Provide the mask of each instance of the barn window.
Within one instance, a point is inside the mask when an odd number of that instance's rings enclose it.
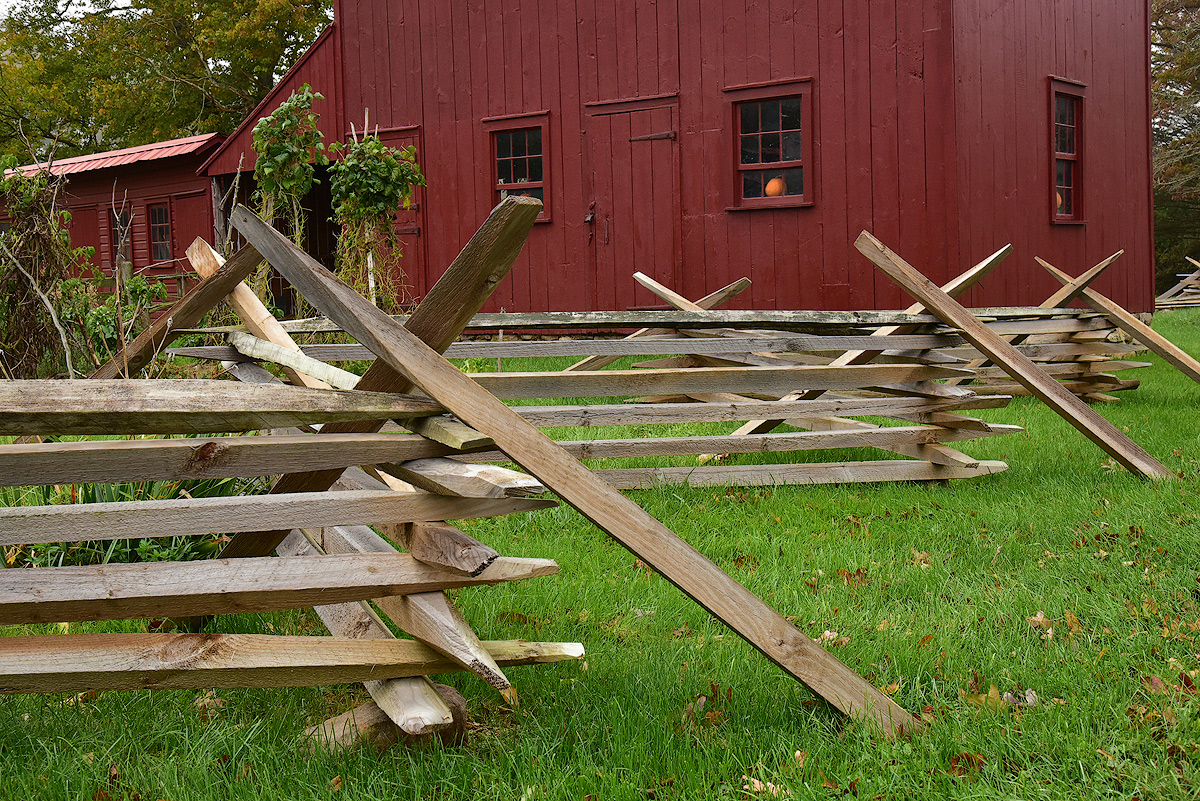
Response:
[[[147,210],[149,222],[152,261],[156,263],[172,260],[170,212],[168,204],[148,205]]]
[[[727,90],[732,101],[735,163],[734,208],[751,208],[812,205],[812,138],[810,86],[809,81],[790,81],[780,84]]]
[[[1084,86],[1057,79],[1051,79],[1051,141],[1053,189],[1052,202],[1052,221],[1060,223],[1077,223],[1083,221],[1083,130]]]
[[[545,202],[545,179],[542,127],[534,127],[494,132],[497,198],[501,200],[511,195],[535,197]]]

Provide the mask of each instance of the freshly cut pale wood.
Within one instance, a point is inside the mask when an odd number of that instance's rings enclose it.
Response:
[[[548,373],[477,373],[469,376],[478,384],[498,398],[550,398],[624,396],[644,394],[683,394],[719,392],[732,392],[783,395],[799,387],[840,390],[962,376],[962,372],[952,368],[921,365],[860,365],[838,368],[810,365],[783,367],[723,367],[670,370],[613,370]]]
[[[469,577],[433,568],[405,554],[374,553],[305,558],[263,557],[248,559],[137,563],[6,570],[0,588],[0,624],[7,624],[162,617],[268,611],[432,591],[557,574],[558,566],[551,560],[500,557],[477,576]]]
[[[419,736],[446,729],[453,723],[452,711],[433,683],[425,676],[364,681],[364,686],[377,705],[406,733]],[[372,639],[396,639],[394,634],[366,602],[315,606],[314,610],[333,636]],[[299,530],[293,530],[275,551],[281,556],[315,557],[319,552]]]
[[[452,450],[412,433],[384,434],[334,434],[322,436],[295,435],[170,439],[96,440],[20,445],[0,445],[0,485],[72,484],[156,480],[189,480],[209,478],[266,476],[319,467],[348,467],[356,465],[424,459],[447,454]]]
[[[374,604],[402,630],[478,675],[499,691],[508,702],[517,703],[517,697],[515,689],[444,592],[438,591],[374,598]],[[319,537],[319,547],[325,553],[394,553],[396,548],[391,543],[365,527],[331,527],[306,533],[315,546],[315,537]]]
[[[744,277],[704,297],[697,301],[697,306],[706,309],[712,309],[722,304],[727,300],[739,294],[751,285],[751,281]],[[586,370],[597,370],[615,361],[615,357],[598,355],[583,360],[567,368],[568,371]],[[639,338],[666,335],[674,333],[671,329],[655,328],[643,328],[626,337],[626,341]]]
[[[96,379],[114,379],[122,376],[131,377],[152,361],[157,352],[179,334],[178,330],[194,326],[211,309],[261,263],[262,257],[250,246],[245,246],[236,253],[212,275],[203,279],[129,344],[89,377]]]
[[[559,440],[558,444],[571,455],[581,459],[649,457],[654,456],[723,453],[766,453],[860,447],[891,448],[901,446],[965,440],[986,436],[1018,432],[1024,430],[1019,426],[992,424],[989,431],[944,428],[936,425],[881,427],[864,422],[862,430],[845,431],[845,427],[801,432],[773,433],[749,437],[737,435],[568,441]],[[486,452],[470,458],[484,460],[507,460],[501,452]],[[803,420],[788,420],[789,424],[800,424]]]
[[[294,528],[475,518],[538,510],[556,505],[555,501],[525,498],[483,499],[366,490],[334,493],[294,493],[275,495],[215,497],[0,508],[0,545],[128,539],[142,537],[184,536],[254,531],[267,524],[289,529]]]
[[[401,424],[413,432],[457,451],[463,451],[489,447],[494,444],[491,438],[452,418],[442,415],[401,421]]]
[[[817,414],[892,416],[897,412],[936,411],[950,411],[981,408],[993,408],[1004,405],[1004,401],[978,398],[933,400],[898,397],[842,398],[832,399],[827,396],[818,400],[778,401],[761,401],[742,398],[736,401],[697,403],[620,404],[569,406],[531,406],[513,407],[525,420],[538,427],[586,427],[688,422],[735,422],[777,413],[787,417]]]
[[[440,414],[445,409],[429,400],[379,392],[319,390],[270,384],[245,385],[230,381],[193,379],[151,380],[82,380],[12,380],[0,382],[0,435],[39,433],[63,434],[202,433],[255,430],[333,421],[372,420]]]
[[[241,207],[233,213],[239,231],[267,253],[270,262],[317,308],[330,315],[390,367],[443,402],[458,418],[494,439],[499,447],[544,483],[775,662],[843,712],[874,722],[889,736],[915,727],[915,721],[905,710],[858,675],[633,502],[611,488],[509,408],[482,389],[411,332],[397,324],[247,210]]]
[[[856,241],[855,246],[902,288],[944,319],[961,330],[965,338],[990,359],[1006,369],[1010,375],[1130,471],[1149,478],[1167,478],[1173,476],[1167,469],[1108,421],[1076,398],[1065,388],[1001,338],[990,331],[974,316],[865,230]]]
[[[1106,315],[1109,319],[1132,337],[1152,350],[1170,364],[1194,381],[1200,382],[1200,362],[1135,317],[1118,304],[1094,290],[1084,289],[1080,294],[1080,299],[1097,311]],[[1070,284],[1072,279],[1064,273],[1038,257],[1037,261],[1059,281]]]
[[[956,297],[971,288],[1004,260],[1012,251],[1011,245],[1006,245],[949,282],[942,289],[951,297]],[[842,367],[868,364],[877,358],[883,351],[875,350],[851,350],[832,360],[831,367]],[[783,422],[783,417],[777,416],[767,420],[750,420],[736,430],[735,434],[742,435],[761,434],[771,431]],[[810,388],[793,391],[782,397],[780,401],[811,400],[818,398],[824,392],[820,389]],[[873,335],[887,337],[911,334],[916,328],[910,325],[887,325],[876,330]],[[917,303],[904,310],[908,313],[918,314],[924,311],[924,305]]]
[[[293,375],[302,375],[315,378],[323,384],[340,389],[354,389],[360,379],[358,375],[310,358],[297,349],[291,349],[243,332],[231,332],[226,336],[237,353],[252,358],[276,363]]]
[[[377,465],[378,469],[429,492],[441,495],[481,498],[524,497],[543,493],[547,489],[537,479],[524,473],[491,465],[476,465],[443,458],[424,458],[401,463]]]
[[[226,301],[255,337],[293,351],[299,348],[280,325],[278,321],[247,285],[243,282],[236,285],[226,297]],[[193,269],[204,278],[216,273],[224,263],[224,259],[202,238],[196,238],[187,250],[187,257]],[[283,370],[291,383],[315,389],[330,389],[325,382],[296,371],[290,367],[284,365]]]
[[[444,523],[434,522],[416,522],[390,525],[380,527],[384,535],[398,544],[417,560],[449,571],[471,576],[478,575],[500,555],[497,551],[454,527]]]
[[[975,477],[1000,472],[1009,466],[1003,461],[980,461],[977,468],[965,468],[933,464],[926,461],[888,460],[882,461],[764,465],[731,465],[692,467],[620,468],[597,470],[597,474],[616,489],[626,490],[678,485],[697,487],[720,486],[760,486],[911,481],[935,481]]]
[[[36,692],[43,693],[156,689],[200,689],[216,687],[279,687],[341,684],[395,677],[435,674],[461,670],[458,665],[424,645],[415,641],[235,634],[70,634],[57,636],[21,636],[0,638],[0,693]],[[513,640],[484,642],[496,661],[504,666],[576,660],[583,658],[583,646],[573,643],[540,643]]]
[[[495,207],[483,224],[427,294],[405,325],[412,334],[440,353],[454,342],[467,324],[510,270],[543,205],[536,198],[508,197]],[[222,551],[222,556],[253,556],[269,554],[288,533],[285,529],[244,533],[236,536]],[[413,383],[383,362],[377,362],[367,370],[358,386],[358,390],[400,393],[412,389]],[[337,480],[340,473],[337,469],[286,474],[272,487],[273,493],[325,490]],[[321,433],[376,432],[383,423],[373,421],[325,425]]]

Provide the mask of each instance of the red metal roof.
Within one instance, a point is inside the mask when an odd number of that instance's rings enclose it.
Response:
[[[209,146],[220,143],[224,138],[221,134],[209,133],[165,141],[134,147],[53,161],[49,166],[52,174],[62,175],[126,165],[137,162],[156,160],[201,152]],[[18,168],[21,172],[30,173],[46,168],[46,164],[34,164]]]

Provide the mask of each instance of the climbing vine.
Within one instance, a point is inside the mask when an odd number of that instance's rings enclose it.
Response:
[[[331,193],[335,220],[341,228],[337,249],[338,275],[387,312],[400,311],[410,298],[408,282],[400,266],[401,252],[395,226],[397,209],[410,207],[415,187],[425,185],[425,178],[415,158],[415,148],[411,146],[401,149],[390,148],[376,136],[363,134],[346,144],[334,143],[329,152],[342,154],[341,160],[331,163]]]
[[[260,216],[272,222],[298,246],[303,247],[306,216],[301,201],[316,182],[315,167],[329,163],[324,151],[323,136],[317,125],[318,115],[312,111],[313,101],[325,99],[306,84],[290,95],[272,114],[259,120],[253,129],[253,145],[256,155],[254,177],[257,187],[255,198]],[[255,275],[252,282],[256,293],[266,300],[270,269],[264,266]]]

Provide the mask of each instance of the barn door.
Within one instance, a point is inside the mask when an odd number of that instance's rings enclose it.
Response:
[[[406,282],[408,294],[415,300],[421,299],[434,283],[427,274],[425,251],[424,190],[418,187],[414,190],[411,207],[407,209],[399,208],[396,217],[396,227],[402,255],[399,265],[402,276],[395,276],[395,280]],[[390,148],[402,149],[411,146],[416,147],[416,162],[424,168],[424,152],[421,134],[418,129],[406,129],[401,131],[383,132],[379,134],[381,141]]]
[[[677,109],[672,106],[610,113],[595,113],[587,120],[591,190],[589,211],[590,237],[596,276],[596,307],[615,310],[661,306],[663,302],[632,281],[633,272],[642,272],[669,287],[679,287],[681,214],[677,125]]]

